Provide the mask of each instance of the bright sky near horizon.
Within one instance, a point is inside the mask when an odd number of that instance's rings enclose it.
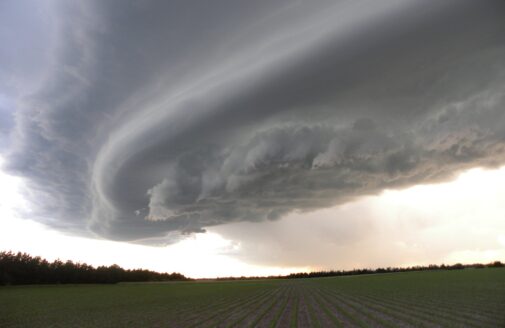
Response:
[[[212,2],[167,0],[124,1],[6,0],[0,2],[0,89],[0,249],[20,250],[50,258],[70,259],[96,265],[116,263],[127,268],[142,267],[162,271],[178,271],[194,277],[277,274],[305,270],[504,260],[505,226],[505,1],[372,0],[256,1],[217,0]]]
[[[505,167],[493,170],[473,169],[462,174],[453,181],[440,184],[416,186],[401,190],[388,190],[377,196],[369,196],[342,206],[284,218],[276,222],[254,223],[245,228],[239,224],[215,228],[204,234],[197,234],[174,245],[160,246],[150,246],[72,236],[50,229],[39,223],[22,218],[28,206],[20,191],[23,186],[21,179],[0,172],[0,214],[2,218],[0,233],[0,249],[26,252],[52,260],[57,259],[78,261],[94,265],[110,265],[115,263],[127,268],[146,268],[162,272],[177,271],[194,278],[228,276],[273,275],[320,269],[347,269],[367,267],[425,265],[435,263],[488,263],[492,261],[505,259]],[[369,234],[362,236],[350,236],[346,231],[353,227],[359,234],[362,226],[367,226]],[[291,235],[283,237],[282,232],[287,226],[291,227]],[[252,235],[244,239],[240,231],[249,231]],[[302,234],[312,233],[312,237],[304,241]],[[367,218],[357,217],[355,213],[371,215]],[[263,236],[260,243],[254,238],[254,234]],[[340,245],[345,234],[345,243]]]

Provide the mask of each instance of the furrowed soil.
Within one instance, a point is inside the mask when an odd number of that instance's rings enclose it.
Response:
[[[487,268],[444,271],[432,271],[307,279],[282,279],[260,280],[101,285],[0,286],[0,327],[238,327],[494,327],[505,327],[505,268]]]

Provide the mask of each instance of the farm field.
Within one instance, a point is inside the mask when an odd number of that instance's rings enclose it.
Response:
[[[104,285],[14,286],[0,287],[0,328],[15,327],[505,327],[505,269],[486,268],[445,271],[415,272],[326,278],[279,280],[159,283]]]

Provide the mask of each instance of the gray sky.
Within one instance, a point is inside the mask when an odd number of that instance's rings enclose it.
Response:
[[[504,1],[432,1],[398,0],[374,1],[181,1],[1,1],[0,6],[0,103],[0,147],[5,172],[25,178],[28,187],[24,195],[32,204],[31,218],[57,230],[77,235],[150,244],[179,242],[185,235],[218,226],[235,236],[251,223],[285,220],[294,213],[310,213],[390,189],[450,180],[459,172],[475,167],[497,167],[505,164],[505,9]],[[340,228],[346,236],[370,234],[366,225],[343,224]]]

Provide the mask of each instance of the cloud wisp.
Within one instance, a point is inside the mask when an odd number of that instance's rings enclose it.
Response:
[[[268,1],[242,2],[221,0],[206,4],[190,1],[102,2],[52,3],[52,15],[57,18],[52,37],[54,47],[39,89],[21,97],[10,139],[6,169],[28,179],[38,219],[55,228],[79,234],[95,234],[105,238],[142,242],[174,241],[186,233],[201,232],[207,227],[233,222],[274,220],[294,211],[310,211],[343,203],[358,196],[374,194],[381,190],[450,179],[458,171],[478,166],[496,166],[505,163],[505,20],[505,5],[500,1],[380,1],[318,1],[314,2]]]

